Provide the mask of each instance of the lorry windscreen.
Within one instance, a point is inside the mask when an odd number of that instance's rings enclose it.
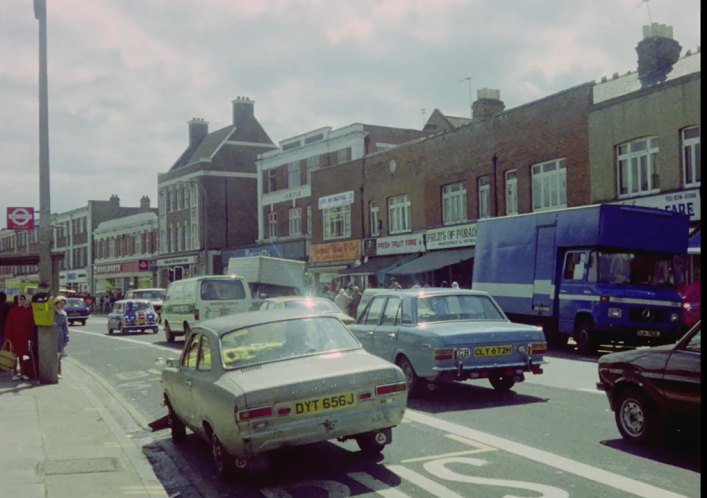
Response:
[[[675,283],[673,263],[673,256],[664,254],[632,252],[599,252],[598,273],[598,283],[638,285],[647,285],[658,287],[675,288]]]

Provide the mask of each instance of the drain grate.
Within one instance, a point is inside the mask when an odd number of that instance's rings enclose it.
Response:
[[[121,470],[120,462],[115,458],[105,457],[107,458],[90,458],[68,459],[60,459],[44,460],[44,475],[62,475],[91,473],[114,472]]]

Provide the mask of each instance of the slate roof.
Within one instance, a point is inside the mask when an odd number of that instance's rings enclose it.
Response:
[[[234,132],[236,128],[233,124],[207,134],[199,143],[192,147],[188,147],[170,169],[171,172],[185,165],[199,162],[204,158],[212,158],[219,148]]]

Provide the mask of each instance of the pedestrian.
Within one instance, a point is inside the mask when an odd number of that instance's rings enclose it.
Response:
[[[7,301],[7,297],[6,292],[0,291],[0,346],[4,340],[4,327],[6,320],[8,314],[11,306]]]
[[[354,285],[351,297],[351,301],[348,308],[348,315],[354,318],[356,318],[357,309],[361,299],[362,294],[358,286]]]
[[[349,312],[348,311],[348,307],[352,299],[346,291],[344,287],[340,287],[337,295],[334,300],[335,304],[345,313]]]
[[[458,283],[459,282],[453,281],[452,284],[452,288],[457,289],[461,288],[460,287]]]
[[[54,300],[54,324],[52,328],[52,332],[55,337],[57,348],[57,378],[62,379],[61,370],[61,358],[65,356],[65,348],[69,341],[68,318],[64,308],[67,299],[62,295],[58,295]]]
[[[391,289],[399,290],[403,288],[402,287],[398,281],[393,277],[391,280],[390,290]]]
[[[6,319],[4,329],[4,337],[11,342],[18,360],[20,370],[16,370],[12,380],[30,380],[33,376],[34,366],[31,360],[31,350],[35,335],[35,324],[31,306],[24,294],[20,294],[17,298],[17,305],[11,307]]]

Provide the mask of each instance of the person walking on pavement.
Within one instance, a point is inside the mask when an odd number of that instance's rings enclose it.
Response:
[[[361,299],[362,294],[358,286],[354,285],[353,290],[351,296],[351,300],[348,307],[348,313],[350,317],[356,318],[357,309]]]
[[[62,379],[61,370],[61,359],[65,354],[64,350],[69,341],[68,318],[64,308],[66,301],[66,297],[59,295],[54,299],[54,325],[52,328],[52,332],[55,336],[57,347],[57,378]]]
[[[7,297],[6,292],[0,291],[0,344],[2,344],[4,340],[4,327],[11,305],[7,301]]]
[[[4,333],[4,337],[11,342],[20,365],[20,369],[13,378],[13,380],[29,380],[33,373],[33,366],[31,362],[31,349],[35,334],[35,325],[32,310],[29,302],[24,294],[20,294],[17,299],[17,305],[11,307],[5,322]]]

